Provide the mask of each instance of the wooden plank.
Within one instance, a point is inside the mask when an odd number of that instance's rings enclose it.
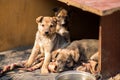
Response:
[[[68,5],[74,6],[79,8],[83,10],[91,12],[101,16],[103,16],[111,14],[116,11],[120,10],[120,0],[57,0],[59,1],[67,4]]]
[[[116,12],[113,14],[107,16],[101,17],[100,26],[102,27],[102,31],[101,38],[102,36],[101,40],[102,38],[101,47],[102,48],[101,51],[102,55],[101,56],[102,60],[101,58],[101,72],[104,78],[108,78],[108,77],[116,75],[118,73],[120,73],[120,62],[119,64],[120,58],[120,11]]]

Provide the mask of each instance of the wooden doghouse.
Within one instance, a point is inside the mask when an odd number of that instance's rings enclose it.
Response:
[[[100,44],[101,48],[100,46],[101,59],[100,61],[101,69],[101,74],[102,74],[104,78],[109,78],[107,77],[113,76],[118,73],[120,73],[120,65],[119,61],[120,53],[120,33],[120,1],[118,0],[57,0],[64,3],[65,3],[71,8],[72,8],[72,12],[73,12],[71,21],[69,21],[73,23],[72,24],[70,28],[71,38],[73,39],[90,38],[99,38],[101,43]],[[100,28],[101,26],[101,32],[99,35]],[[97,36],[101,36],[100,38]],[[75,7],[71,7],[72,6],[73,6]]]

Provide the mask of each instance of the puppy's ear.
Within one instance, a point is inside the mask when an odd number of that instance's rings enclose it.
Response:
[[[71,49],[70,54],[75,62],[78,62],[80,55],[78,49],[74,49],[76,50],[72,50]]]
[[[57,17],[53,17],[53,21],[56,22],[57,22]]]
[[[61,16],[69,16],[66,14],[68,14],[67,10],[63,9],[61,11]]]
[[[40,17],[36,18],[36,23],[42,22],[43,18],[43,16],[38,16]]]
[[[55,12],[55,16],[57,16],[62,8],[59,8],[57,7],[52,10]]]

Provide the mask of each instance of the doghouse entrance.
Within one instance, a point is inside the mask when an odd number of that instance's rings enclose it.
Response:
[[[74,7],[70,7],[70,8],[72,11],[70,17],[70,22],[69,20],[70,24],[69,27],[71,39],[73,40],[86,39],[98,39],[99,31],[99,27],[100,17],[97,15],[84,11],[83,11],[80,9]]]

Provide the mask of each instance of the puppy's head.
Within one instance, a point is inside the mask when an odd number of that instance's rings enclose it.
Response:
[[[64,8],[60,8],[58,9],[54,9],[55,15],[57,19],[57,23],[60,25],[65,25],[67,22],[68,14],[67,10],[63,9]]]
[[[54,63],[55,61],[56,66],[55,64],[56,67],[55,68],[56,72],[60,72],[65,70],[67,67],[67,69],[73,67],[74,66],[74,62],[77,62],[79,57],[79,55],[75,50],[73,51],[74,50],[63,49],[59,49],[57,50],[52,52],[52,59]]]
[[[38,23],[38,29],[41,35],[42,34],[44,36],[50,37],[51,36],[56,32],[56,27],[57,21],[55,17],[48,17],[38,16],[40,17],[36,18],[36,23]]]

